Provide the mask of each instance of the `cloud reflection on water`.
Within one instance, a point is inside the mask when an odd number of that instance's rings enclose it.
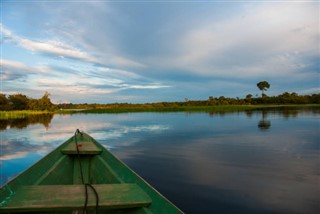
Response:
[[[2,165],[19,159],[28,158],[22,155],[35,154],[45,155],[73,135],[74,131],[78,128],[88,133],[119,157],[153,185],[183,208],[187,209],[189,213],[209,213],[213,211],[245,213],[251,212],[262,213],[315,213],[319,206],[317,185],[319,180],[319,151],[319,113],[297,112],[291,113],[269,112],[262,117],[272,121],[272,125],[267,132],[261,132],[257,127],[262,115],[257,112],[247,114],[239,112],[221,115],[208,115],[204,113],[168,113],[164,114],[152,113],[145,113],[105,115],[55,115],[51,122],[48,131],[38,124],[33,124],[24,129],[10,129],[2,132]],[[206,202],[206,206],[202,207],[202,202]]]
[[[1,165],[1,161],[5,160],[9,160],[22,158],[26,156],[29,152],[23,152],[19,151],[21,152],[16,152],[13,154],[9,154],[0,156],[0,163]]]
[[[103,118],[99,118],[94,115],[80,115],[74,116],[66,115],[55,115],[50,124],[50,128],[48,130],[46,126],[42,126],[42,119],[38,120],[34,119],[23,120],[24,122],[28,121],[32,121],[32,123],[25,123],[21,129],[15,129],[15,126],[7,126],[1,134],[0,155],[0,165],[1,169],[0,176],[0,185],[8,180],[8,176],[5,175],[14,173],[18,173],[22,171],[16,172],[13,168],[17,167],[16,165],[17,161],[22,163],[28,160],[31,154],[35,161],[44,156],[71,137],[72,137],[76,129],[78,128],[88,133],[101,143],[108,149],[113,149],[132,145],[140,141],[142,137],[141,134],[149,132],[156,133],[168,129],[168,126],[152,124],[136,125],[128,125],[118,124],[118,118],[113,118],[112,122],[105,122]],[[120,140],[131,134],[136,135],[125,140]],[[18,166],[19,170],[23,170],[30,165],[26,165],[22,168]],[[85,119],[92,116],[91,120]],[[9,168],[4,166],[13,165]],[[9,123],[17,123],[15,121]]]
[[[37,153],[43,156],[51,151],[72,136],[77,128],[88,133],[108,148],[121,147],[131,145],[139,141],[140,137],[136,137],[142,133],[150,132],[154,133],[163,131],[170,128],[167,126],[153,124],[149,125],[135,125],[137,126],[120,125],[115,123],[93,120],[83,120],[80,122],[72,120],[78,117],[68,117],[64,118],[64,116],[58,115],[56,120],[53,120],[49,130],[44,131],[41,126],[30,124],[29,130],[27,129],[22,129],[18,132],[15,130],[10,129],[6,132],[2,134],[3,142],[1,142],[1,153],[0,160],[10,160],[18,158],[23,158],[26,154],[33,153]],[[130,140],[115,142],[111,141],[122,138],[133,133],[138,133],[138,135]],[[83,117],[83,114],[78,116]]]

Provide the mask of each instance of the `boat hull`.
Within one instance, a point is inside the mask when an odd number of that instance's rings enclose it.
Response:
[[[92,190],[83,184],[91,184],[98,193],[99,206],[98,207],[100,213],[175,213],[183,213],[179,209],[157,191],[137,174],[121,161],[90,136],[84,133],[78,133],[35,164],[6,184],[0,190],[0,213],[36,212],[47,213],[81,213],[87,199],[87,208],[90,212],[94,213],[97,206],[97,198]]]

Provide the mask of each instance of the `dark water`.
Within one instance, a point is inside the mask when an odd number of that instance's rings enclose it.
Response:
[[[307,110],[282,110],[229,113],[223,114],[193,113],[152,113],[55,115],[40,119],[31,119],[19,121],[1,121],[0,132],[1,145],[0,156],[0,174],[1,184],[10,179],[28,167],[73,135],[77,128],[86,132],[105,145],[116,155],[170,200],[187,213],[308,213],[312,214],[320,213],[320,113],[319,109]]]

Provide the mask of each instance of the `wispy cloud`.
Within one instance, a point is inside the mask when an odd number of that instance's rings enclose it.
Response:
[[[81,50],[70,46],[61,42],[47,40],[49,41],[37,41],[29,39],[24,38],[14,34],[13,32],[3,26],[1,28],[1,32],[4,36],[4,39],[10,42],[12,42],[26,49],[34,52],[38,52],[43,54],[47,54],[54,55],[58,57],[66,57],[68,58],[82,60],[90,62],[97,63],[98,62],[96,58]]]
[[[122,56],[111,54],[107,54],[101,50],[97,52],[99,56],[94,56],[94,54],[91,54],[80,49],[67,44],[58,40],[37,40],[25,38],[14,33],[10,30],[5,27],[1,23],[1,34],[3,34],[4,42],[10,42],[28,50],[37,53],[50,55],[62,58],[66,58],[84,61],[100,65],[114,65],[122,67],[127,67],[142,68],[147,66],[137,61],[135,61]],[[71,35],[69,36],[73,37],[76,35]],[[86,46],[85,44],[82,45]],[[96,48],[93,49],[96,50]]]
[[[53,78],[49,79],[41,78],[43,79],[35,80],[35,84],[37,85],[39,90],[46,91],[55,91],[55,94],[76,95],[85,95],[96,94],[94,95],[103,94],[107,94],[114,93],[120,90],[119,88],[108,88],[108,85],[100,83],[101,84],[94,82],[89,82],[84,80],[78,79],[74,79],[71,81],[67,79],[64,80],[59,78],[51,79]],[[103,87],[97,87],[97,85],[101,85]]]
[[[157,89],[166,87],[170,87],[170,86],[149,82],[145,82],[143,85],[138,83],[141,80],[127,84],[125,80],[108,78],[107,77],[103,78],[98,78],[82,76],[70,76],[70,78],[64,78],[66,79],[58,78],[52,78],[54,77],[48,78],[42,77],[41,79],[33,80],[36,86],[43,91],[48,90],[46,91],[50,91],[54,90],[56,94],[57,93],[66,94],[82,94],[86,95],[95,94],[95,95],[102,94],[110,94],[118,92],[122,90],[133,89]]]
[[[20,62],[16,61],[9,60],[3,59],[2,58],[1,62],[0,62],[3,69],[20,70],[26,70],[31,71],[31,68],[24,64]]]
[[[33,91],[38,91],[40,95],[45,91],[53,91],[55,96],[60,97],[65,96],[71,98],[85,96],[84,97],[115,94],[121,91],[132,89],[149,90],[170,87],[153,80],[128,71],[103,67],[90,66],[88,69],[79,67],[75,68],[67,68],[60,66],[53,66],[44,64],[40,64],[35,66],[30,66],[17,61],[7,60],[3,59],[1,63],[3,86],[7,89],[16,87],[15,91],[11,89],[11,93],[15,93],[19,92],[19,88],[29,85]],[[23,80],[21,84],[12,85],[11,81],[16,81],[19,79]]]
[[[97,59],[96,59],[88,54],[78,49],[72,47],[63,43],[54,41],[38,42],[33,41],[26,39],[20,39],[18,44],[25,48],[32,51],[43,53],[55,55],[61,57],[68,57],[68,58],[84,60],[90,62],[97,62]]]
[[[35,71],[33,69],[26,65],[20,62],[9,60],[2,59],[0,62],[0,65],[2,70],[1,75],[1,79],[4,81],[15,80],[20,79],[24,79],[28,77],[31,74],[35,73]]]

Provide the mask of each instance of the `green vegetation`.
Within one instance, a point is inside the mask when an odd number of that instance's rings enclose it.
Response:
[[[24,110],[16,110],[14,111],[0,111],[0,119],[20,119],[25,118],[31,115],[40,115],[49,114],[53,114],[53,112],[46,111],[42,111]]]
[[[35,99],[27,97],[27,96],[20,93],[18,94],[9,95],[8,97],[4,94],[0,94],[0,111],[22,110],[26,110],[45,111],[54,111],[56,107],[55,106],[51,101],[49,97],[51,95],[47,92],[46,91],[42,98],[38,99]]]
[[[266,81],[262,81],[258,83],[257,82],[257,87],[260,88],[258,89],[262,91],[262,97],[267,95],[264,94],[264,90],[265,91],[270,88],[270,84]]]
[[[116,112],[156,111],[206,111],[209,109],[230,109],[235,108],[239,109],[246,108],[255,108],[264,105],[293,105],[320,104],[320,94],[306,95],[299,95],[296,93],[290,93],[286,92],[280,95],[271,97],[266,96],[253,98],[252,94],[248,94],[244,99],[236,98],[228,98],[221,96],[218,98],[211,96],[206,100],[190,100],[188,99],[184,102],[162,102],[154,103],[136,104],[124,103],[102,104],[74,104],[70,103],[64,104],[58,104],[56,108],[66,110],[68,109],[72,110],[81,109],[81,112],[107,112],[111,113]]]
[[[139,104],[123,103],[101,104],[87,104],[89,103],[79,104],[66,103],[54,105],[49,98],[50,94],[47,92],[39,99],[30,98],[22,94],[16,94],[7,96],[3,94],[0,94],[0,119],[17,118],[25,118],[29,115],[40,114],[50,114],[57,113],[61,114],[84,113],[111,113],[134,112],[174,112],[178,111],[195,112],[221,112],[240,111],[255,110],[263,108],[272,108],[276,106],[278,108],[284,105],[309,105],[319,107],[320,105],[320,94],[304,95],[299,95],[295,92],[291,93],[286,92],[277,96],[268,96],[263,92],[271,86],[268,82],[262,81],[257,84],[258,88],[262,91],[262,97],[253,97],[253,95],[249,94],[243,99],[238,98],[229,98],[222,96],[218,97],[209,96],[208,100],[190,100],[186,98],[184,102],[163,102]]]
[[[218,113],[236,112],[245,111],[249,111],[269,109],[269,110],[274,109],[278,109],[283,108],[287,109],[306,108],[319,108],[320,106],[319,104],[295,105],[232,105],[210,106],[192,106],[160,107],[154,107],[150,106],[148,107],[141,103],[141,106],[129,107],[114,107],[104,108],[90,109],[86,109],[79,111],[73,111],[69,113],[98,113],[96,114],[103,113],[118,113],[141,112],[195,112]]]

